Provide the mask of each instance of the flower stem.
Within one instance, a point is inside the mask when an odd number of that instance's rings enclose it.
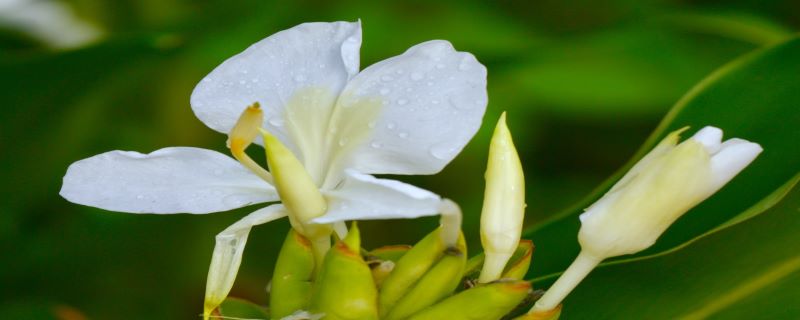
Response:
[[[569,267],[536,303],[529,313],[536,312],[543,312],[551,310],[557,307],[562,301],[599,263],[602,259],[596,257],[583,251],[582,251]]]

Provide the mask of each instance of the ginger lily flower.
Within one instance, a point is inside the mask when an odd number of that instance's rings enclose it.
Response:
[[[567,294],[602,260],[620,255],[633,254],[648,248],[676,220],[687,211],[715,193],[753,161],[762,150],[759,144],[736,138],[721,142],[722,131],[715,127],[707,126],[697,132],[694,136],[677,145],[679,134],[689,128],[673,131],[644,157],[600,199],[587,209],[580,217],[582,225],[578,236],[582,249],[575,261],[534,306],[531,312],[545,312],[556,308]]]
[[[325,200],[325,211],[315,218],[303,217],[301,222],[307,225],[332,223],[345,220],[407,218],[437,214],[441,199],[433,193],[393,180],[375,178],[369,174],[432,174],[441,170],[464,146],[478,129],[487,103],[486,70],[470,53],[458,52],[447,41],[429,41],[412,47],[402,54],[377,63],[359,72],[360,23],[337,22],[333,23],[306,23],[270,36],[224,62],[198,84],[191,96],[192,108],[199,119],[212,129],[228,134],[231,151],[239,162],[215,151],[183,147],[165,148],[149,154],[113,151],[79,161],[69,166],[60,195],[70,201],[109,210],[136,213],[207,213],[225,211],[253,204],[279,200],[272,175],[249,158],[244,150],[250,143],[263,144],[264,139],[256,134],[259,126],[295,157]],[[232,287],[250,227],[296,213],[281,204],[275,204],[253,212],[218,235],[207,286],[206,315],[222,301]]]

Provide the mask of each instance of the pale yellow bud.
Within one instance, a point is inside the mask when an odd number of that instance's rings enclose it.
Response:
[[[524,217],[525,201],[525,188],[523,170],[509,130],[506,124],[506,114],[503,113],[498,122],[491,141],[486,174],[486,186],[483,207],[481,217],[481,240],[485,254],[485,261],[478,281],[483,283],[497,280],[501,275],[508,261],[515,251],[520,240]]]
[[[598,264],[605,258],[636,253],[650,247],[665,230],[682,215],[717,191],[754,160],[762,150],[758,144],[735,138],[721,142],[722,133],[720,129],[708,126],[700,130],[690,139],[678,144],[679,136],[686,128],[672,132],[644,157],[618,182],[607,193],[580,216],[582,224],[578,237],[582,250],[574,262],[547,292],[535,305],[531,312],[541,312],[554,309],[570,291]]]

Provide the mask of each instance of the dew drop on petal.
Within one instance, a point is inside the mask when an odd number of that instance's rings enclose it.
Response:
[[[388,75],[384,75],[380,77],[381,80],[385,82],[389,82],[394,80],[394,77]]]
[[[379,92],[381,93],[379,94],[385,95],[389,93],[390,91],[390,89],[386,88],[382,88]]]
[[[381,142],[374,141],[370,143],[370,146],[373,148],[378,149],[382,147],[384,145],[380,143]]]
[[[401,138],[405,138],[404,139],[408,137],[408,133],[404,132],[401,132],[397,135]]]
[[[398,105],[404,105],[408,103],[408,100],[406,99],[398,99],[397,102]]]
[[[136,199],[140,199],[138,200],[144,199],[144,195],[139,194],[139,195],[136,196]]]
[[[435,67],[438,69],[444,69],[445,67],[445,65],[441,63],[437,63]]]
[[[420,73],[416,72],[412,72],[414,73],[411,73],[410,78],[415,81],[418,81],[423,79],[424,77],[424,75]]]
[[[387,125],[387,129],[392,130],[396,128],[396,123],[392,122],[389,122]]]
[[[436,145],[430,148],[429,151],[430,155],[437,159],[443,160],[449,158],[453,155],[456,150],[453,148],[448,144],[439,144],[441,145]]]
[[[304,75],[300,74],[296,75],[295,75],[293,79],[297,82],[303,82],[307,79],[306,78]]]

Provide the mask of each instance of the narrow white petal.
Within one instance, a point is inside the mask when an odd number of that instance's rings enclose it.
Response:
[[[328,199],[328,212],[324,215],[311,221],[315,223],[329,223],[348,220],[367,220],[405,218],[413,218],[438,214],[441,201],[439,196],[431,192],[396,180],[382,179],[348,170],[342,183],[335,190],[323,191]]]
[[[438,172],[458,154],[479,128],[488,101],[486,87],[486,68],[469,53],[455,51],[450,42],[438,40],[422,43],[411,48],[401,55],[384,60],[369,67],[352,79],[343,92],[337,105],[341,106],[356,105],[365,101],[378,101],[381,108],[374,120],[358,125],[371,128],[372,134],[355,148],[345,167],[352,168],[365,173],[415,174],[430,174]]]
[[[158,150],[148,154],[126,151],[112,151],[75,162],[67,170],[60,193],[64,198],[72,202],[113,211],[136,213],[207,213],[224,211],[253,204],[278,200],[277,194],[274,188],[241,166],[238,162],[227,156],[218,152],[204,149],[187,147],[172,147]]]
[[[706,126],[693,135],[691,138],[701,143],[705,148],[709,154],[714,154],[720,150],[720,146],[723,133],[721,129],[711,126]]]
[[[712,193],[721,188],[753,161],[763,150],[759,144],[740,139],[734,138],[726,141],[721,145],[721,149],[711,158],[711,167],[713,179],[710,192]]]
[[[207,279],[206,294],[205,302],[207,311],[211,311],[223,301],[230,291],[234,283],[241,261],[244,248],[250,231],[253,226],[269,222],[283,217],[287,215],[285,208],[279,204],[275,204],[251,213],[227,228],[216,236],[216,243],[214,249]]]
[[[345,22],[323,23],[306,23],[274,34],[254,44],[242,52],[230,58],[215,69],[196,86],[191,97],[192,108],[199,119],[212,129],[225,133],[230,130],[243,110],[255,102],[259,102],[265,112],[264,126],[292,149],[297,150],[289,138],[284,125],[286,116],[284,106],[302,90],[323,89],[331,94],[323,96],[326,100],[315,103],[331,109],[337,95],[345,85],[350,77],[358,71],[359,49],[361,41],[361,28],[359,22]],[[262,144],[260,138],[255,142]]]

